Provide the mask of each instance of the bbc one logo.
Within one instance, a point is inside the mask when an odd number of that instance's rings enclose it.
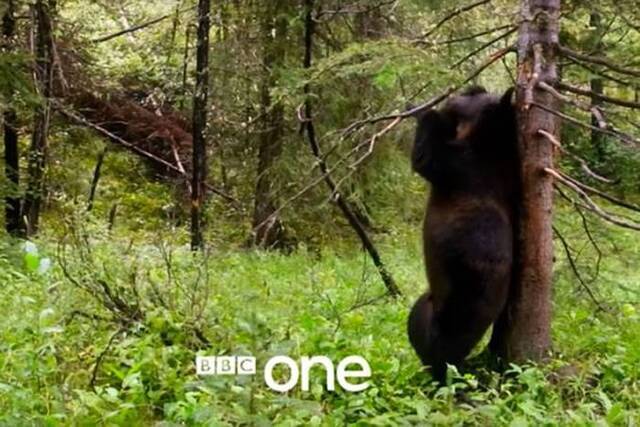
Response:
[[[272,390],[279,392],[288,392],[300,384],[301,391],[309,391],[310,385],[310,376],[314,367],[324,368],[326,390],[335,391],[336,383],[347,392],[360,392],[367,389],[370,385],[368,381],[358,382],[356,379],[371,378],[371,369],[368,363],[363,357],[354,355],[342,359],[337,366],[326,356],[301,357],[299,363],[287,356],[278,355],[269,359],[264,366],[263,371],[265,384]],[[196,356],[196,371],[198,376],[227,375],[256,375],[256,358],[249,356]],[[285,368],[288,372],[288,376],[279,380],[275,379],[274,372]],[[317,368],[313,373],[320,372]]]

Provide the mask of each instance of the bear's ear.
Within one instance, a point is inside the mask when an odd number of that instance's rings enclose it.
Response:
[[[510,87],[510,88],[506,90],[502,97],[500,99],[499,103],[501,107],[512,108],[514,107],[515,103],[514,97],[515,87]]]

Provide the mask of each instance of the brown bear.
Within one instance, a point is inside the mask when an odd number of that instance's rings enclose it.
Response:
[[[513,89],[509,89],[501,98],[489,94],[482,87],[472,87],[460,95],[452,98],[439,110],[430,110],[417,115],[418,122],[412,156],[412,168],[431,184],[425,215],[423,233],[424,254],[429,290],[419,298],[413,307],[408,320],[408,332],[411,344],[424,364],[430,366],[434,378],[443,383],[446,378],[447,364],[459,366],[493,323],[497,321],[505,306],[512,278],[516,214],[519,184],[516,115],[512,100]]]

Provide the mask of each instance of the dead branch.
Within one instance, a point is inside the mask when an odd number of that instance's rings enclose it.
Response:
[[[95,389],[95,384],[97,377],[97,373],[101,363],[104,358],[110,349],[115,340],[118,336],[126,331],[126,328],[122,328],[112,334],[105,347],[98,356],[94,365],[89,385],[93,389]]]
[[[306,133],[311,150],[318,163],[326,184],[332,192],[332,198],[340,209],[345,217],[360,239],[363,246],[369,254],[381,277],[390,295],[395,296],[401,295],[401,292],[385,265],[382,261],[376,247],[375,247],[358,218],[353,212],[347,201],[338,191],[338,187],[328,171],[329,167],[324,160],[319,146],[316,139],[315,129],[313,121],[312,106],[310,98],[310,84],[305,84],[304,89],[305,99],[304,103],[305,117],[301,119],[302,126]],[[305,52],[303,64],[305,69],[310,69],[312,61],[313,37],[314,22],[312,18],[312,13],[314,4],[314,0],[306,0],[305,5],[307,9],[305,20]],[[371,144],[372,150],[374,143]]]
[[[588,90],[573,86],[560,82],[556,86],[561,90],[573,93],[577,95],[583,96],[602,101],[608,103],[616,105],[633,109],[640,109],[640,103],[611,97]]]
[[[582,224],[586,234],[589,240],[596,251],[597,255],[594,277],[591,280],[593,283],[597,278],[599,274],[601,261],[603,257],[603,254],[593,235],[590,230],[586,216],[583,211],[584,206],[568,196],[562,189],[558,184],[554,184],[554,188],[558,194],[573,206],[576,211],[580,216],[582,220]]]
[[[559,92],[552,86],[545,82],[539,82],[537,86],[546,91],[559,100],[568,104],[570,104],[581,110],[591,113],[596,119],[598,123],[598,127],[604,129],[608,127],[608,124],[604,118],[603,113],[599,107],[581,103],[580,101],[574,99],[564,95]]]
[[[540,76],[542,75],[543,55],[543,47],[541,43],[537,43],[533,45],[533,72],[529,80],[525,89],[524,102],[524,108],[527,109],[533,104],[534,100],[534,91],[536,87],[540,80]]]
[[[477,54],[492,46],[502,40],[508,37],[517,31],[519,27],[512,27],[507,31],[485,43],[480,46],[476,49],[470,52],[462,58],[452,65],[452,68],[457,68],[471,58]]]
[[[430,36],[446,23],[461,14],[469,11],[480,6],[490,3],[491,0],[481,0],[474,3],[464,6],[459,7],[453,10],[438,21],[433,27],[419,38],[423,40],[426,39]]]
[[[375,11],[381,9],[386,6],[390,6],[395,7],[399,0],[388,0],[386,1],[382,1],[369,7],[355,8],[340,7],[333,10],[327,9],[319,11],[316,14],[313,18],[313,21],[316,23],[322,22],[320,18],[324,18],[323,21],[329,20],[336,16],[341,15],[363,14],[367,14]],[[331,15],[325,19],[324,17],[325,15]]]
[[[617,130],[609,126],[608,128],[604,129],[583,122],[573,117],[538,103],[532,103],[536,107],[542,109],[561,118],[574,125],[599,132],[613,137],[627,144],[636,146],[640,145],[640,141],[632,136]]]
[[[555,226],[552,226],[553,230],[556,235],[559,239],[563,247],[571,268],[575,276],[580,284],[586,291],[590,298],[600,311],[605,311],[604,306],[600,303],[591,289],[585,281],[582,276],[577,266],[572,254],[569,246],[565,238]]]
[[[598,278],[600,270],[600,266],[603,254],[600,248],[592,234],[586,217],[583,211],[579,206],[575,206],[576,210],[580,216],[582,221],[583,228],[588,239],[596,252],[597,255],[594,275],[590,282],[593,282]]]
[[[618,65],[610,61],[605,58],[581,54],[563,46],[558,47],[559,52],[565,56],[568,56],[574,59],[594,64],[603,66],[609,69],[618,73],[635,77],[640,77],[640,70],[632,69]]]
[[[104,128],[91,122],[80,115],[72,112],[68,110],[58,102],[54,100],[53,105],[56,110],[64,116],[82,125],[90,128],[105,136],[111,140],[142,156],[167,168],[187,180],[190,179],[184,170],[179,167],[123,139]],[[239,201],[230,195],[208,184],[204,184],[207,189],[220,196],[236,205],[239,205]]]
[[[557,140],[555,136],[548,132],[542,129],[537,132],[543,136],[557,148],[561,152],[568,155],[575,160],[580,164],[583,171],[589,176],[599,181],[609,184],[615,183],[615,181],[604,177],[591,170],[589,166],[587,161],[574,153],[564,148],[561,143]]]
[[[133,33],[151,26],[161,22],[176,15],[176,12],[172,12],[172,13],[158,17],[149,21],[139,24],[130,27],[112,34],[107,35],[91,40],[92,42],[97,44],[108,41],[127,34]],[[189,11],[195,9],[195,6],[181,10],[177,12],[178,14]]]
[[[586,70],[590,73],[625,87],[633,84],[629,81],[623,80],[619,78],[609,75],[593,66],[586,64],[575,59],[570,57],[565,57],[569,62],[582,68]]]
[[[610,202],[616,205],[635,212],[640,212],[640,206],[635,205],[619,199],[604,192],[581,182],[563,173],[559,172],[567,179],[571,181],[585,191]]]
[[[513,24],[508,24],[504,25],[498,27],[486,30],[468,36],[456,38],[451,39],[440,42],[437,44],[444,45],[453,44],[461,42],[470,41],[482,36],[492,34],[496,32],[515,27]],[[418,43],[424,43],[423,39],[415,42]]]
[[[570,180],[566,178],[556,170],[549,168],[544,168],[545,172],[552,176],[558,181],[579,195],[580,197],[587,205],[581,205],[586,209],[597,215],[608,222],[621,227],[640,231],[640,224],[626,219],[621,218],[604,210],[591,199],[588,194],[577,185]]]

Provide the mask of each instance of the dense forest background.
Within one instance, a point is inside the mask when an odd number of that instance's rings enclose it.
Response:
[[[520,1],[504,0],[453,2],[436,0],[212,1],[207,15],[211,31],[203,33],[203,1],[3,0],[0,64],[0,103],[4,136],[0,197],[5,201],[0,254],[0,425],[67,424],[147,425],[159,422],[195,425],[300,425],[513,424],[635,425],[640,419],[639,227],[640,179],[640,12],[635,1],[562,1],[558,86],[547,89],[559,101],[564,124],[557,153],[558,180],[554,213],[553,353],[545,365],[512,365],[503,375],[487,369],[479,355],[476,370],[452,375],[449,387],[436,388],[417,360],[404,333],[409,306],[425,288],[420,231],[428,187],[409,168],[414,121],[402,112],[475,83],[499,94],[515,83],[518,73],[514,47],[522,18]],[[245,377],[196,377],[195,354],[252,354],[262,361],[275,354],[326,355],[336,360],[351,354],[362,354],[373,367],[372,387],[360,394],[324,391],[320,375],[309,392],[276,393]]]

